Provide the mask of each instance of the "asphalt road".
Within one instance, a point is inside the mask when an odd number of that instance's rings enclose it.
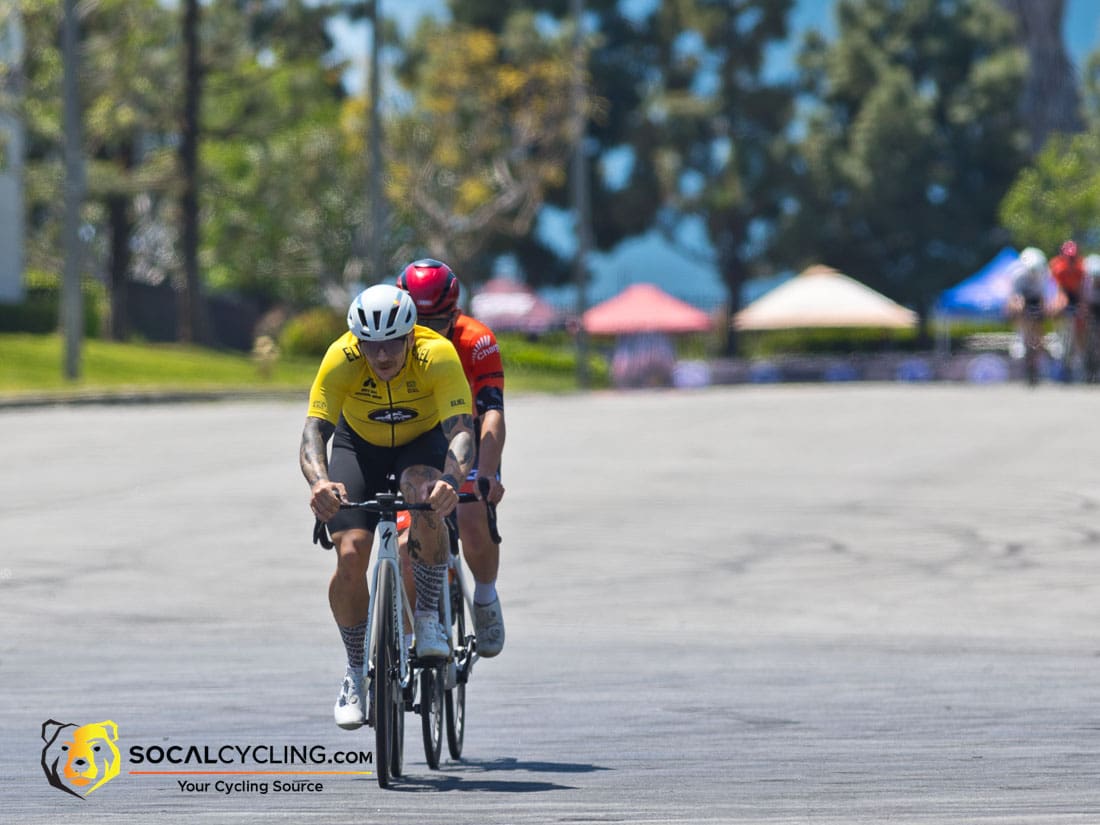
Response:
[[[206,764],[137,763],[134,755],[254,747],[269,755],[288,747],[370,752],[369,731],[340,732],[330,720],[343,654],[324,599],[332,556],[310,545],[308,511],[295,459],[305,403],[264,402],[0,411],[4,450],[0,487],[0,820],[13,823],[688,822],[759,823],[1100,823],[1100,465],[1097,455],[1100,391],[1056,387],[822,386],[711,389],[696,392],[517,398],[510,401],[501,590],[510,634],[502,657],[479,663],[470,686],[465,757],[432,773],[424,764],[415,717],[408,717],[405,781],[384,792],[371,777],[347,775],[172,776],[131,771],[211,769]],[[120,775],[81,800],[49,786],[42,769],[42,723],[51,719],[83,725],[110,719],[118,725]],[[274,782],[319,781],[323,789],[276,790]],[[292,769],[243,759],[225,770]],[[210,782],[209,790],[180,790],[179,781]],[[218,781],[253,783],[226,794]]]

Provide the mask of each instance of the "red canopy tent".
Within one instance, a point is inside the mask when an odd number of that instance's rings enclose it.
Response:
[[[653,284],[643,283],[630,286],[617,295],[587,310],[582,317],[585,331],[591,334],[609,334],[620,335],[644,333],[680,333],[703,332],[712,328],[712,322],[708,314],[668,294]]]
[[[541,333],[561,325],[562,319],[554,307],[542,299],[527,285],[504,278],[494,278],[485,283],[470,302],[470,314],[496,331],[517,331],[527,333]]]

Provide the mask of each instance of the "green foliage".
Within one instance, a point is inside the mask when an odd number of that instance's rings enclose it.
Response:
[[[307,356],[322,357],[334,340],[347,331],[346,317],[332,308],[316,307],[305,311],[289,320],[279,335],[278,344],[281,351],[288,356]]]
[[[341,129],[340,65],[324,65],[321,58],[331,45],[325,32],[325,15],[332,12],[331,4],[290,2],[253,5],[244,15],[235,1],[219,0],[207,9],[207,51],[213,61],[205,85],[202,202],[204,220],[201,258],[209,287],[215,291],[229,291],[302,307],[317,302],[322,284],[336,282],[352,252],[354,236],[362,219],[362,170]]]
[[[532,375],[555,376],[563,380],[563,388],[576,378],[577,363],[575,347],[568,338],[560,338],[534,342],[518,334],[502,334],[498,337],[506,378],[506,385],[510,386],[516,382],[523,386]],[[594,386],[605,387],[610,385],[608,362],[597,353],[590,353],[588,359],[588,372]]]
[[[571,40],[567,31],[547,36],[532,13],[511,15],[501,31],[425,20],[409,44],[400,76],[410,97],[410,106],[390,121],[384,146],[387,153],[387,196],[399,218],[412,227],[414,240],[401,256],[407,258],[422,248],[464,272],[494,234],[511,238],[528,234],[548,188],[566,185],[568,162],[576,136],[592,104],[586,97],[577,108],[572,99]]]
[[[915,330],[884,330],[839,328],[835,329],[784,330],[743,333],[742,341],[743,353],[750,357],[759,357],[781,354],[831,354],[915,351],[924,347]]]
[[[650,128],[640,131],[630,143],[657,181],[659,228],[672,240],[682,237],[684,228],[706,227],[706,248],[692,256],[714,264],[731,297],[731,310],[736,310],[742,283],[768,260],[774,225],[789,200],[791,172],[790,128],[794,111],[794,92],[787,84],[770,82],[763,73],[767,50],[786,39],[790,0],[747,0],[737,3],[716,3],[703,0],[658,4],[646,30],[656,43],[653,90],[641,107]]]
[[[0,332],[49,333],[59,328],[61,283],[58,275],[31,269],[25,276],[25,299],[17,304],[0,304]],[[99,336],[106,305],[106,295],[101,283],[86,279],[82,284],[84,320],[84,335]]]
[[[799,204],[785,220],[782,246],[791,267],[820,262],[835,266],[905,304],[926,312],[937,293],[989,258],[1006,240],[997,223],[997,206],[1026,159],[1027,140],[1018,112],[1027,58],[1016,44],[1014,19],[993,0],[910,0],[842,0],[837,4],[838,38],[829,44],[816,34],[808,38],[801,57],[803,89],[812,101],[800,150],[802,170],[794,194]]]
[[[1094,132],[1080,135],[1052,135],[1032,164],[1022,171],[1002,201],[1000,215],[1003,225],[1010,231],[1018,247],[1035,246],[1054,256],[1062,241],[1073,237],[1087,250],[1100,247],[1100,134]]]

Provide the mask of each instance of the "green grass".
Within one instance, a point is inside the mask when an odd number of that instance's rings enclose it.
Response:
[[[119,343],[87,338],[82,344],[81,377],[74,383],[63,378],[63,342],[60,335],[0,334],[0,392],[16,394],[126,390],[195,392],[238,389],[251,392],[270,390],[308,392],[320,360],[279,358],[270,375],[265,376],[249,355],[174,344]],[[517,364],[507,374],[507,392],[567,392],[577,388],[572,372],[557,364],[550,368]]]
[[[72,383],[63,377],[63,341],[59,335],[0,334],[0,392],[23,392],[70,390],[98,390],[131,388],[152,390],[273,389],[309,388],[317,363],[281,359],[269,377],[265,377],[247,354],[234,354],[183,345],[126,344],[87,338],[82,345],[81,378]]]

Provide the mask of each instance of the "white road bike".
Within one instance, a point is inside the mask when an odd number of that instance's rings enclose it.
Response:
[[[340,505],[342,509],[358,509],[378,513],[377,550],[372,570],[365,647],[369,703],[367,723],[375,728],[375,773],[380,787],[386,788],[403,773],[404,714],[408,709],[420,715],[426,761],[431,769],[439,768],[444,725],[450,754],[455,760],[461,757],[465,725],[465,689],[477,657],[472,618],[473,605],[458,551],[458,532],[453,518],[447,518],[451,545],[448,561],[447,585],[440,598],[440,620],[449,637],[449,653],[445,659],[418,659],[410,646],[411,638],[404,628],[413,624],[413,610],[403,586],[398,549],[397,514],[403,510],[431,510],[431,504],[409,504],[398,493],[377,493],[374,499]],[[323,523],[316,523],[313,540],[327,548],[333,547]],[[499,543],[494,505],[485,506],[491,535]],[[459,494],[460,504],[482,500],[472,494]],[[487,491],[487,483],[481,486],[483,496]]]

